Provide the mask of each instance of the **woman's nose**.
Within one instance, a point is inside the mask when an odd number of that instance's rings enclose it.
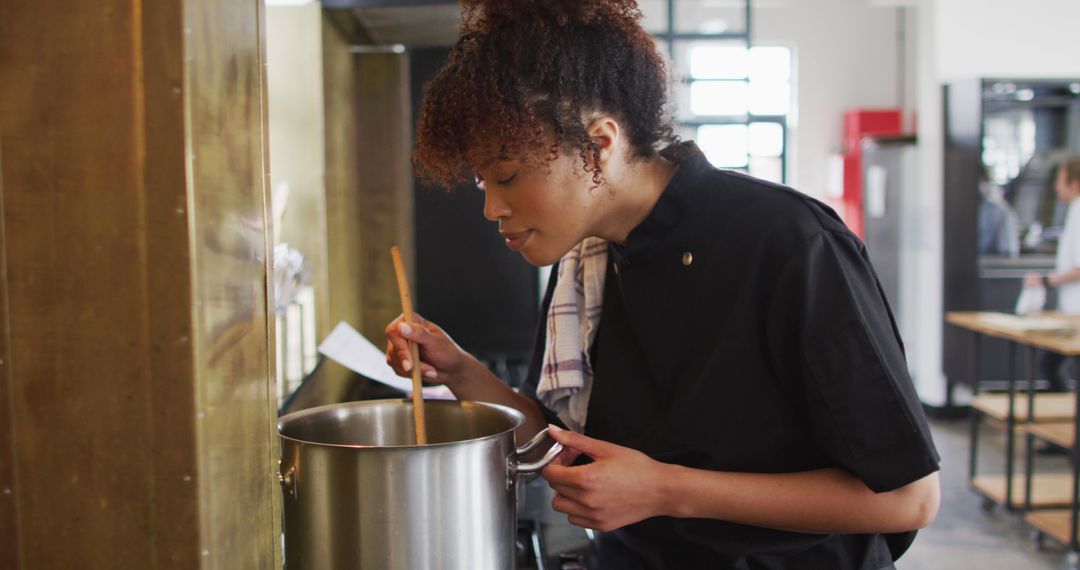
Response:
[[[499,195],[498,191],[488,188],[485,192],[484,217],[490,221],[497,221],[502,218],[508,217],[510,213],[510,208],[506,203]]]

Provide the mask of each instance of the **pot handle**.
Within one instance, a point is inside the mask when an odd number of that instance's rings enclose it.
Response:
[[[545,440],[550,438],[548,427],[544,428],[533,438],[523,446],[516,449],[515,459],[514,463],[516,464],[512,470],[513,475],[524,473],[534,473],[541,470],[554,460],[563,449],[563,445],[557,442],[546,452],[542,458],[534,462],[526,463],[519,463],[517,459],[539,447]]]
[[[279,459],[278,479],[284,491],[294,498],[297,496],[295,473],[295,466],[291,466],[284,473],[281,471],[282,463]]]

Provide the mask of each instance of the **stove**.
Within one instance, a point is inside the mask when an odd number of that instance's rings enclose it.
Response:
[[[550,506],[554,493],[542,478],[534,477],[524,483],[522,491],[523,495],[518,515],[516,569],[521,570],[585,570],[591,568],[588,564],[591,551],[591,532],[569,523],[565,515],[553,511]]]

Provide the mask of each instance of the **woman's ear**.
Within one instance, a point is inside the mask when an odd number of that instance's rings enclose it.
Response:
[[[621,127],[613,117],[606,115],[601,115],[590,122],[586,130],[587,134],[599,145],[600,153],[599,157],[601,170],[606,172],[613,157],[617,155],[621,141],[620,137]]]

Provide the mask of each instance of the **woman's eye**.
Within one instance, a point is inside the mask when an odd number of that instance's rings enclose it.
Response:
[[[505,185],[508,184],[513,181],[516,177],[516,173],[504,179],[496,181],[501,185]]]

